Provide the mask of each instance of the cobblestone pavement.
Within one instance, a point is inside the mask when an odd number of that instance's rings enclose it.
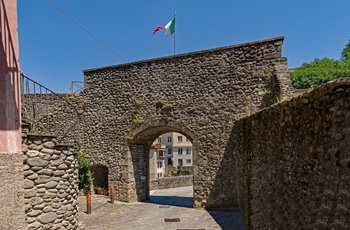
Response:
[[[114,204],[110,203],[108,196],[92,195],[92,214],[86,214],[86,196],[79,196],[80,207],[79,214],[79,225],[81,230],[93,229],[104,230],[108,229],[129,230],[202,230],[217,230],[221,229],[226,230],[245,230],[245,224],[239,211],[232,209],[219,209],[207,211],[203,209],[195,209],[191,207],[193,203],[193,190],[192,186],[185,187],[151,191],[151,196],[150,200],[146,202],[126,203],[116,201]],[[179,220],[179,222],[165,222],[165,219],[174,220]]]

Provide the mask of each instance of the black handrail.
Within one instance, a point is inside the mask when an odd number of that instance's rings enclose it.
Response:
[[[56,93],[44,86],[28,77],[21,71],[21,76],[22,120],[30,125],[31,132],[41,134],[45,133],[55,134],[58,136],[58,140],[60,141],[79,144],[80,137],[79,132],[79,119],[77,110],[70,100],[67,94],[60,94]]]

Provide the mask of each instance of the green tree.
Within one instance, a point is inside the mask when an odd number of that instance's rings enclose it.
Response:
[[[349,42],[345,47],[342,52],[341,56],[341,60],[329,59],[330,58],[316,59],[309,63],[303,63],[300,67],[293,70],[290,74],[293,86],[299,89],[307,88],[311,88],[327,82],[333,80],[341,78],[350,78],[350,39]]]
[[[350,39],[349,41],[346,45],[341,54],[341,60],[344,61],[350,61]]]
[[[85,194],[90,192],[91,185],[93,180],[92,171],[91,173],[90,168],[92,164],[91,160],[86,153],[82,152],[80,152],[77,157],[78,161],[78,165],[79,181],[79,188],[84,190],[84,192]]]

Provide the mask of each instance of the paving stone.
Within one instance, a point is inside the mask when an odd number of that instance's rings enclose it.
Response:
[[[142,230],[187,229],[196,230],[200,229],[211,230],[219,230],[223,229],[228,230],[245,230],[245,225],[243,219],[240,213],[236,209],[232,212],[223,212],[217,211],[215,216],[203,209],[198,209],[192,208],[193,202],[193,186],[151,191],[151,199],[147,202],[125,203],[117,201],[113,204],[110,204],[108,196],[92,195],[92,215],[86,214],[86,196],[80,196],[79,201],[80,205],[78,222],[80,230],[97,229],[105,229]],[[168,223],[164,222],[164,218],[179,218],[181,222],[174,222]],[[169,208],[159,208],[163,205],[169,206]]]

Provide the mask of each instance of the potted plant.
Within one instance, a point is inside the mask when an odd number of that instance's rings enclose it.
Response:
[[[100,195],[106,195],[108,191],[107,188],[99,186],[95,186],[95,192]]]
[[[93,179],[92,172],[91,174],[90,168],[92,164],[92,163],[90,159],[86,153],[82,152],[81,151],[78,155],[77,160],[78,158],[78,163],[79,183],[79,189],[83,189],[85,195],[91,192],[90,191],[90,190]]]

